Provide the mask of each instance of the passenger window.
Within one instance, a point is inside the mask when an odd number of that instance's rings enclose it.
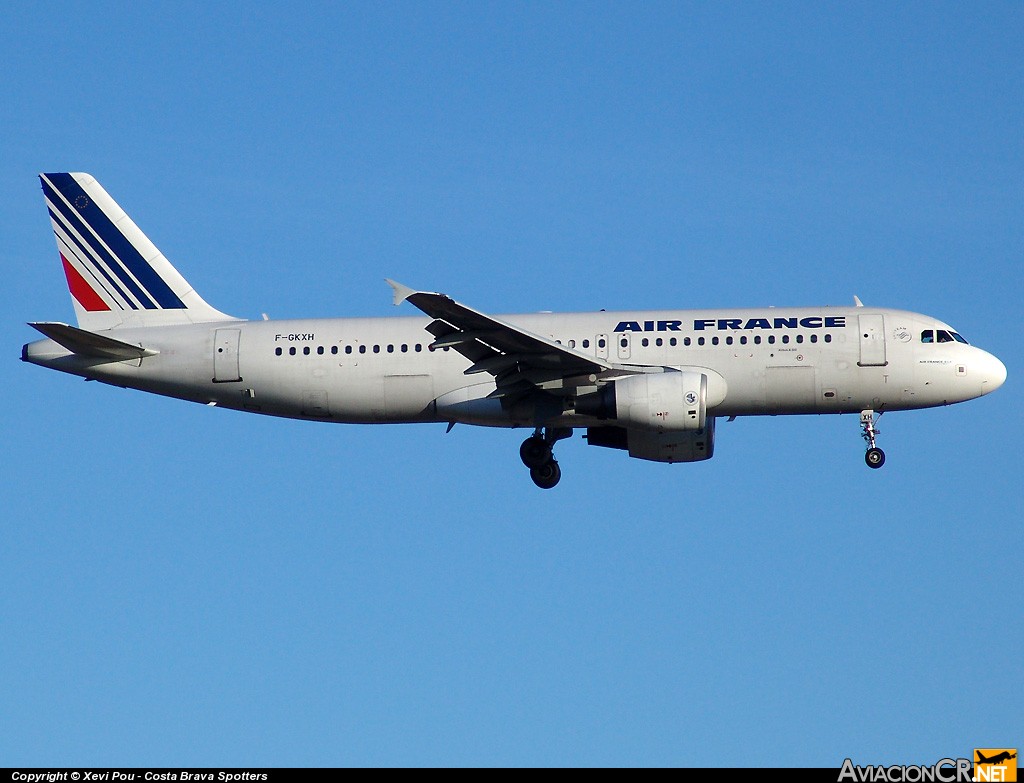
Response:
[[[394,345],[392,344],[388,344],[387,347],[387,352],[389,353],[393,353],[394,351]]]
[[[620,339],[620,347],[625,348],[629,347],[628,346],[628,338],[624,337]]]
[[[689,337],[685,337],[684,340],[684,346],[689,347],[691,344],[691,338]]]
[[[727,336],[726,340],[726,344],[728,345],[732,345],[733,343],[733,337],[731,336]]]
[[[649,345],[649,339],[647,338],[643,338],[641,342],[641,343],[643,347],[648,347]],[[625,347],[626,342],[624,339],[622,342],[623,347]]]
[[[336,355],[339,353],[339,349],[337,345],[335,345],[331,347],[331,353],[332,355]]]
[[[802,334],[798,334],[795,339],[797,344],[802,344],[804,341],[804,337]]]
[[[365,354],[366,352],[366,345],[360,345],[359,348],[359,353],[361,354]]]
[[[755,335],[754,338],[754,344],[756,345],[760,345],[762,341],[762,339],[760,335]]]
[[[827,333],[824,337],[824,342],[829,343],[833,342],[832,341],[832,335]]]
[[[305,355],[309,355],[311,351],[309,346],[305,346],[303,349],[303,354]]]
[[[571,338],[568,342],[568,347],[571,348],[575,348],[576,344],[575,340]]]
[[[275,350],[275,354],[278,356],[282,356],[283,351],[281,347],[277,347]]]
[[[705,344],[705,338],[703,337],[699,337],[698,340],[698,345],[700,346],[704,346]]]
[[[590,343],[588,339],[584,339],[582,342],[582,347],[585,348],[589,348]]]
[[[677,338],[673,337],[669,339],[669,345],[673,347],[677,346]]]
[[[605,348],[606,346],[606,342],[604,338],[602,338],[598,340],[598,347],[601,348]]]
[[[749,342],[747,336],[741,336],[740,339],[740,343],[741,345],[745,345]]]
[[[346,354],[350,354],[354,351],[353,350],[351,345],[347,345],[345,348],[345,352]]]
[[[817,343],[818,339],[818,338],[817,334],[812,334],[810,337],[810,342],[813,343]]]
[[[416,351],[414,352],[421,352],[422,348],[421,344],[415,344],[414,350]]]
[[[296,351],[297,352],[295,347],[291,347],[290,349],[289,347],[289,354],[293,356],[296,355]]]
[[[318,355],[322,355],[326,352],[323,346],[318,346],[317,349],[317,353]]]
[[[660,347],[663,346],[663,339],[661,338],[657,338],[656,341],[656,346]]]
[[[712,338],[712,345],[717,346],[719,343],[719,338],[716,336]]]
[[[402,344],[400,348],[401,352],[404,353],[408,352],[408,345],[406,344]]]
[[[770,344],[775,344],[775,336],[773,335],[769,335],[767,340],[769,345]]]
[[[375,354],[379,353],[380,351],[380,347],[378,344],[374,344],[372,349]]]
[[[930,343],[934,342],[934,334],[933,330],[924,330],[921,334],[921,343]]]
[[[783,335],[781,339],[783,344],[787,344],[791,341],[789,335]]]

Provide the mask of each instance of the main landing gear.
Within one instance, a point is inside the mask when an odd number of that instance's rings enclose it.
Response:
[[[876,415],[874,410],[862,410],[860,419],[862,430],[862,436],[869,446],[864,457],[866,464],[873,469],[881,468],[885,461],[884,451],[876,446],[876,436],[881,432],[874,427],[882,414]]]
[[[571,436],[572,428],[543,428],[538,427],[533,435],[525,440],[520,447],[520,457],[525,466],[530,469],[530,477],[536,485],[543,489],[553,488],[559,481],[561,477],[561,471],[558,464],[553,455],[553,446],[557,441]]]

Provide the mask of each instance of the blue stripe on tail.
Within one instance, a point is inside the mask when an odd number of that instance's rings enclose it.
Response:
[[[92,200],[70,173],[45,174],[43,181],[44,192],[50,191],[46,179],[70,204],[74,205],[77,215],[58,198],[48,192],[51,201],[73,226],[78,218],[85,221],[146,290],[144,294],[104,249],[91,241],[92,237],[86,232],[80,232],[103,260],[107,262],[122,281],[136,296],[146,309],[185,309],[186,305],[182,301],[142,256],[135,247]]]
[[[85,222],[72,210],[65,203],[50,186],[47,182],[43,181],[44,195],[57,211],[57,214],[50,210],[51,216],[57,215],[59,223],[70,236],[74,236],[71,232],[72,227],[86,244],[87,257],[113,282],[108,270],[119,279],[124,287],[130,291],[146,309],[157,309],[157,305],[139,286],[130,276],[125,269],[95,237],[88,229]],[[118,291],[134,309],[139,309],[119,287]]]
[[[138,305],[128,296],[108,270],[106,264],[98,263],[91,248],[87,248],[70,229],[65,219],[48,206],[47,211],[54,222],[62,228],[70,241],[74,243],[73,251],[77,249],[80,259],[90,261],[101,274],[110,286],[124,301],[132,309],[139,309]],[[114,299],[114,304],[119,304]]]

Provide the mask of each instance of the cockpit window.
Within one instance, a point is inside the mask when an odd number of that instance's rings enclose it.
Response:
[[[925,330],[921,332],[921,343],[946,343],[955,341],[964,344],[969,344],[967,340],[958,333],[951,330],[939,329],[941,330]]]

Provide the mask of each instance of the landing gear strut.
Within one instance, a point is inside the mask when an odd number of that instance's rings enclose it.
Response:
[[[520,447],[520,457],[525,466],[529,468],[531,478],[536,485],[543,489],[553,488],[559,481],[561,477],[561,470],[553,454],[553,446],[557,441],[571,436],[572,428],[544,428],[538,427],[533,435],[525,440]]]
[[[876,446],[876,436],[881,432],[874,427],[882,414],[876,415],[874,410],[862,410],[861,417],[862,436],[868,445],[864,460],[868,466],[874,469],[881,468],[885,461],[884,451]]]

